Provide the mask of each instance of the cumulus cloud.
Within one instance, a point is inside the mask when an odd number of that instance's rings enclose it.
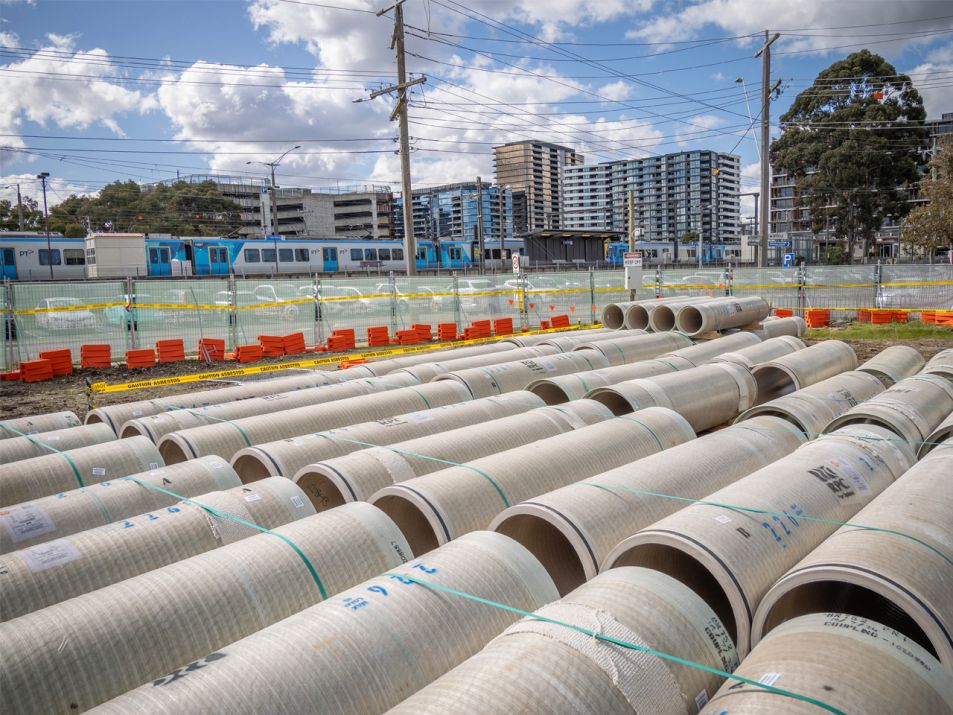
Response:
[[[741,174],[742,188],[743,192],[759,191],[759,185],[761,174],[759,162],[742,166]],[[743,196],[740,200],[740,213],[743,220],[754,216],[755,212],[755,196]]]
[[[953,102],[951,102],[950,79],[953,75],[953,42],[949,42],[931,51],[926,57],[926,61],[911,69],[903,71],[910,75],[913,82],[923,97],[928,118],[939,118],[942,113],[953,110]]]
[[[9,200],[14,207],[17,201],[17,192],[16,185],[19,184],[21,195],[25,202],[28,197],[36,200],[42,209],[42,186],[35,174],[22,174],[14,174],[0,175],[0,200]],[[49,208],[54,206],[74,194],[79,196],[96,194],[96,190],[91,190],[89,186],[72,182],[72,181],[53,176],[47,179],[47,200]]]

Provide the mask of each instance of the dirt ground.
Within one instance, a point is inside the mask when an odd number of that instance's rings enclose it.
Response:
[[[0,382],[0,420],[71,409],[82,419],[87,411],[86,386],[88,382],[122,383],[232,368],[234,362],[209,366],[193,360],[182,363],[167,364],[147,369],[129,370],[124,367],[115,367],[108,369],[78,370],[71,376],[58,377],[49,381],[29,384],[11,381]],[[223,387],[233,383],[222,381],[202,381],[98,396],[98,404],[103,405],[146,399],[154,399],[181,393]],[[847,340],[857,353],[858,359],[862,362],[889,346],[898,343],[893,340]],[[902,343],[916,348],[927,360],[941,350],[952,346],[950,340],[933,339],[902,340]],[[256,364],[268,364],[283,361],[274,358]],[[264,377],[273,376],[277,373],[266,373]],[[809,345],[820,341],[807,340]],[[241,380],[258,379],[257,377],[248,377]],[[335,369],[333,364],[326,369]]]

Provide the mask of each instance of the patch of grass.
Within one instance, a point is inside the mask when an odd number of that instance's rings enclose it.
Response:
[[[804,336],[805,339],[818,340],[830,338],[858,340],[907,340],[926,339],[953,340],[953,327],[944,325],[943,326],[915,321],[908,323],[873,324],[852,322],[845,327],[817,328],[808,330]]]

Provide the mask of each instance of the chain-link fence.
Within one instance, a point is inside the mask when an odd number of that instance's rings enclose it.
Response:
[[[259,335],[282,335],[301,331],[310,344],[321,344],[333,330],[352,328],[359,343],[364,340],[369,327],[386,326],[391,334],[416,324],[428,324],[435,332],[439,323],[454,323],[459,331],[476,320],[511,318],[515,329],[538,327],[556,315],[568,315],[573,324],[588,325],[597,321],[605,304],[629,299],[619,270],[484,275],[382,276],[325,279],[249,278],[223,277],[215,279],[133,279],[110,281],[11,283],[3,284],[4,329],[0,338],[0,367],[7,370],[47,349],[70,348],[77,358],[81,344],[109,343],[115,357],[132,348],[152,347],[159,339],[183,338],[188,352],[196,352],[199,338],[224,338],[227,348],[258,342]],[[762,295],[776,307],[792,309],[827,308],[848,319],[860,308],[953,309],[953,265],[864,266],[782,268],[778,269],[645,269],[638,297],[686,295]]]

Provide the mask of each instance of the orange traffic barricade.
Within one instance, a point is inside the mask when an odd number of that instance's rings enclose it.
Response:
[[[169,339],[167,340],[160,340],[156,341],[156,352],[159,363],[167,363],[181,361],[185,361],[185,354],[184,343],[182,339]]]
[[[111,365],[111,346],[108,344],[87,344],[80,347],[81,368],[109,368]]]
[[[52,363],[49,359],[36,359],[38,360],[20,362],[20,377],[23,382],[36,382],[51,379],[54,375]]]
[[[54,375],[68,375],[73,373],[72,355],[70,349],[59,349],[61,350],[44,351],[39,353],[39,358],[50,360]]]
[[[138,368],[154,367],[156,364],[156,355],[154,350],[150,348],[148,349],[142,349],[128,350],[126,353],[126,366],[131,369]]]

